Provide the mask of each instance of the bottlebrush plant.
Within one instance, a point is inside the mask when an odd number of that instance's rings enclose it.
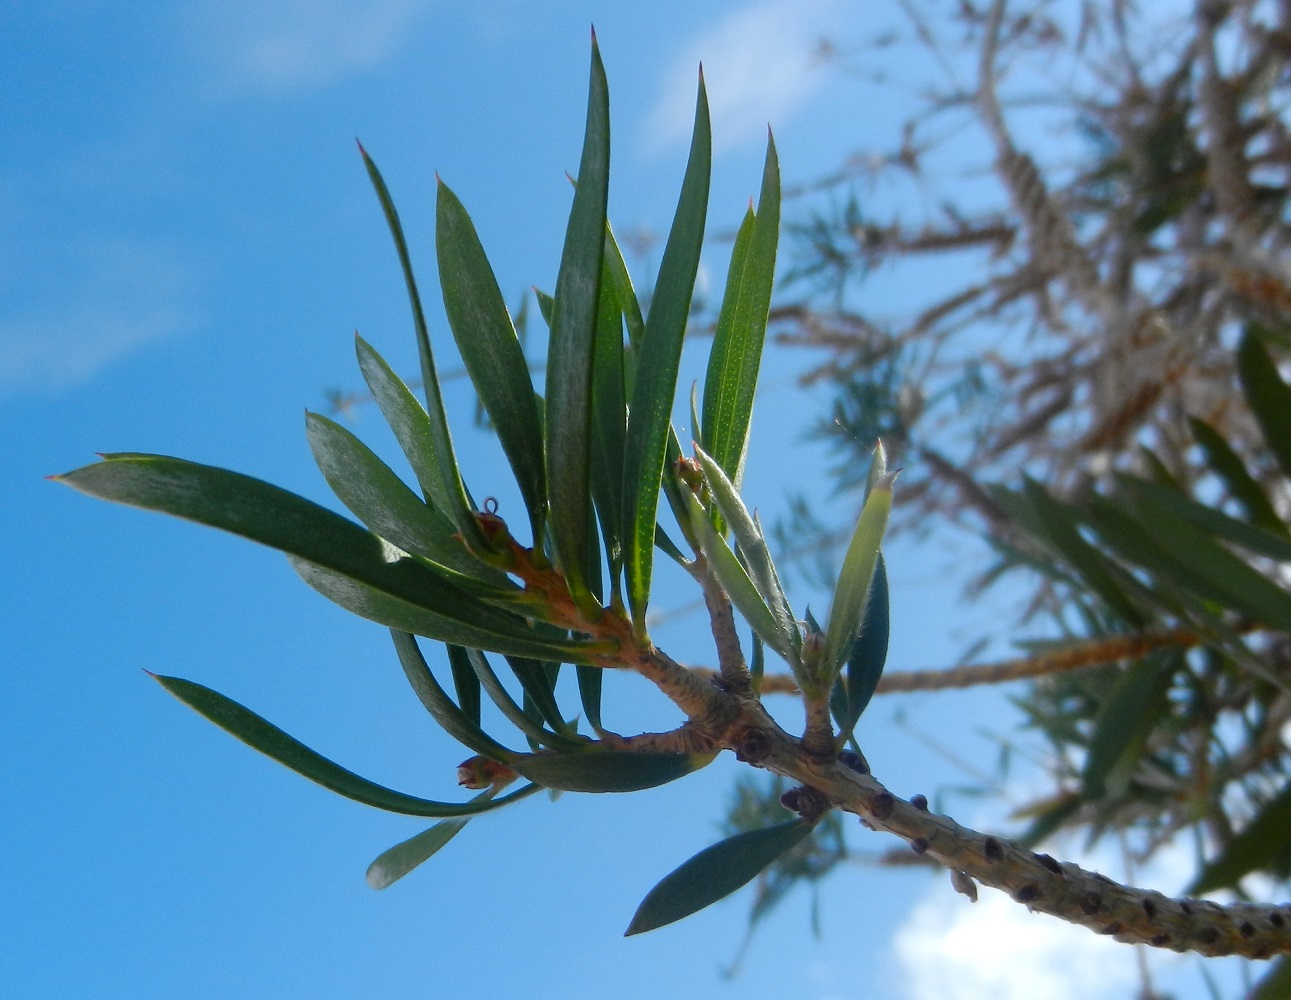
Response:
[[[377,785],[318,754],[245,707],[194,681],[158,675],[166,690],[247,744],[339,794],[378,808],[438,820],[431,828],[381,854],[367,871],[370,884],[384,888],[433,855],[477,814],[498,809],[545,788],[573,792],[632,792],[682,778],[724,752],[797,783],[781,799],[793,819],[722,840],[668,874],[644,899],[626,929],[632,935],[678,920],[731,893],[799,844],[833,809],[855,814],[869,827],[891,832],[951,871],[956,888],[975,897],[977,882],[1001,889],[1026,905],[1125,940],[1216,954],[1266,955],[1283,949],[1276,908],[1176,900],[1133,889],[929,812],[925,798],[898,799],[871,775],[852,733],[882,674],[887,645],[888,589],[880,550],[895,480],[880,445],[873,451],[865,503],[848,547],[825,626],[798,617],[786,598],[761,525],[739,493],[773,282],[779,228],[780,184],[775,145],[769,141],[757,207],[746,212],[735,241],[701,398],[693,399],[695,441],[686,458],[671,422],[682,345],[698,269],[709,195],[710,129],[702,76],[683,188],[646,316],[606,218],[610,145],[608,86],[594,39],[586,127],[579,172],[554,294],[541,300],[550,330],[544,387],[539,395],[492,271],[467,211],[442,181],[437,188],[436,251],[447,322],[519,487],[529,524],[506,523],[489,500],[477,505],[457,465],[425,318],[400,220],[377,166],[360,150],[393,238],[411,302],[425,395],[423,406],[369,343],[357,339],[359,369],[414,471],[418,493],[346,429],[316,413],[307,415],[308,440],[326,481],[361,524],[255,478],[174,458],[126,452],[55,478],[87,494],[197,521],[282,550],[306,583],[350,612],[387,626],[410,686],[438,725],[475,754],[459,768],[460,783],[479,793],[463,803],[433,801]],[[675,560],[694,581],[708,607],[718,671],[686,668],[650,641],[647,619],[656,553]],[[672,732],[619,736],[601,722],[602,678],[611,669],[632,670],[655,684],[688,719]],[[764,647],[786,662],[806,713],[801,736],[788,734],[765,710],[760,693]],[[556,681],[566,664],[576,671],[584,733],[556,698]],[[508,735],[483,730],[480,705],[486,694],[516,731]],[[445,645],[451,693],[426,660],[421,639]],[[747,658],[736,631],[736,610],[753,630]],[[671,514],[670,527],[660,525],[661,500]]]

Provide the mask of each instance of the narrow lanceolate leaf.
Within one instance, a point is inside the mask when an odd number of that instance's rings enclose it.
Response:
[[[512,724],[528,737],[541,745],[578,752],[586,746],[585,741],[548,731],[541,723],[530,717],[507,691],[491,667],[483,653],[476,649],[466,650],[468,658],[480,681],[484,691]],[[512,760],[507,762],[514,767],[516,762]]]
[[[648,893],[639,906],[626,932],[628,936],[652,930],[684,918],[720,900],[745,885],[810,834],[812,827],[799,818],[767,828],[740,833],[705,849],[669,874]]]
[[[718,462],[702,448],[695,446],[695,455],[703,470],[713,499],[725,522],[733,532],[751,579],[775,618],[779,629],[787,637],[794,650],[800,649],[801,637],[765,541],[765,536],[756,518],[749,514],[734,485]]]
[[[515,476],[531,520],[535,539],[541,539],[546,501],[546,491],[542,435],[528,365],[493,272],[469,215],[453,192],[440,181],[437,196],[436,243],[440,280],[446,314],[460,353],[478,397],[487,412]]]
[[[90,495],[172,515],[219,528],[279,550],[378,597],[401,603],[478,629],[496,630],[499,635],[528,639],[530,633],[523,619],[491,607],[452,584],[446,577],[353,522],[303,498],[262,481],[230,471],[163,456],[131,454],[103,456],[105,460],[56,478]]]
[[[839,727],[839,744],[846,742],[876,690],[885,665],[889,638],[889,590],[884,560],[880,554],[869,593],[859,635],[855,639],[847,657],[847,671],[846,698],[841,707],[842,711],[835,710],[834,714]]]
[[[831,608],[820,664],[820,675],[817,681],[825,691],[832,685],[850,651],[859,632],[892,502],[892,483],[897,473],[886,473],[875,484],[866,500],[843,561]]]
[[[468,706],[460,706],[451,699],[439,684],[421,652],[415,637],[407,632],[391,629],[391,634],[402,668],[414,691],[434,720],[451,736],[473,751],[497,761],[506,762],[514,758],[516,754],[486,734],[480,727],[477,703],[473,713]],[[463,648],[450,644],[447,648],[455,677],[464,668],[474,680],[475,674]]]
[[[1224,482],[1233,498],[1244,508],[1247,520],[1257,527],[1284,537],[1288,537],[1288,528],[1279,516],[1263,487],[1248,471],[1243,461],[1218,432],[1201,420],[1189,417],[1189,423],[1194,439],[1202,449],[1210,467]]]
[[[740,229],[734,247],[705,380],[702,414],[703,444],[735,484],[740,483],[771,298],[779,233],[780,185],[778,160],[773,140],[769,138],[756,217],[750,211]]]
[[[1107,795],[1118,797],[1125,794],[1134,770],[1142,755],[1148,739],[1167,707],[1167,697],[1173,674],[1179,666],[1179,657],[1160,657],[1133,666],[1117,680],[1101,710],[1090,739],[1089,749],[1082,775],[1083,795],[1088,800],[1095,800]]]
[[[592,459],[590,484],[597,511],[609,569],[612,595],[619,596],[623,557],[622,537],[624,504],[623,489],[623,461],[627,413],[624,377],[624,360],[622,311],[608,263],[603,261],[594,352],[592,390]]]
[[[599,51],[593,38],[591,74],[583,152],[557,280],[546,373],[545,416],[547,479],[552,537],[559,563],[573,596],[586,613],[595,611],[589,582],[597,555],[588,544],[592,517],[590,474],[593,357],[598,318],[598,305],[606,224],[610,147],[608,89]]]
[[[576,666],[576,674],[581,704],[588,723],[598,735],[604,732],[601,709],[604,669],[584,666]]]
[[[701,74],[692,142],[681,196],[663,256],[641,344],[638,353],[624,458],[626,517],[624,532],[625,566],[629,606],[637,630],[643,635],[652,574],[657,509],[681,352],[702,246],[711,167],[711,141],[707,102]]]
[[[712,572],[731,602],[745,618],[758,636],[787,661],[800,681],[801,664],[796,643],[790,629],[794,627],[773,611],[767,599],[714,527],[708,514],[689,490],[683,490],[683,497],[688,507],[689,523]]]
[[[1291,477],[1291,389],[1280,377],[1277,366],[1253,330],[1248,330],[1240,343],[1237,354],[1238,369],[1246,399],[1261,428],[1266,445],[1276,458],[1285,476]]]
[[[594,793],[633,792],[669,783],[705,766],[715,757],[714,753],[700,754],[641,752],[626,750],[589,749],[575,752],[553,752],[522,756],[509,763],[516,771],[534,783],[556,790]]]
[[[457,465],[444,409],[426,321],[400,220],[387,187],[375,163],[360,145],[361,155],[382,208],[396,248],[409,296],[422,371],[429,431],[434,455],[435,468],[442,487],[438,492],[443,499],[443,512],[455,525],[474,550],[481,552],[488,551],[488,543],[476,520]]]
[[[560,640],[544,635],[514,615],[478,602],[430,574],[425,586],[431,588],[413,600],[293,555],[288,561],[305,582],[330,600],[354,614],[388,627],[446,642],[503,653],[576,663],[594,663],[614,649],[614,643]],[[394,568],[419,565],[399,552]],[[444,609],[451,605],[456,616],[450,616]]]
[[[366,871],[366,881],[371,888],[378,890],[386,888],[406,875],[434,855],[464,828],[470,820],[464,818],[441,821],[419,834],[385,851],[372,862]],[[491,794],[492,789],[487,789],[478,798]]]
[[[1218,857],[1206,864],[1197,880],[1187,891],[1191,893],[1202,893],[1235,886],[1240,879],[1253,872],[1268,873],[1283,879],[1291,872],[1291,843],[1286,834],[1291,828],[1291,785],[1288,785],[1255,816],[1242,832],[1233,838]]]
[[[482,562],[466,550],[451,523],[436,510],[418,498],[390,468],[348,430],[323,416],[307,412],[307,436],[316,461],[329,485],[346,506],[375,533],[410,553],[420,556],[456,573],[501,591],[516,591],[516,587],[503,572]]]
[[[156,680],[171,694],[249,746],[326,788],[359,802],[392,812],[429,817],[452,817],[472,815],[501,806],[528,792],[523,789],[491,802],[446,803],[423,799],[393,790],[365,779],[324,757],[247,708],[202,685],[176,677],[156,676]]]

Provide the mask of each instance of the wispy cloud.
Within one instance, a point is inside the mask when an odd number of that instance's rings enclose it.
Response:
[[[203,34],[212,36],[234,84],[270,90],[285,90],[322,84],[373,67],[394,53],[418,17],[431,6],[428,0],[234,0],[210,5],[200,16]]]
[[[22,392],[62,391],[86,383],[111,364],[146,345],[181,332],[193,322],[191,308],[184,307],[189,280],[183,268],[163,249],[124,239],[104,240],[83,239],[54,259],[40,263],[41,274],[8,274],[13,286],[4,298],[15,304],[0,315],[0,397]],[[41,298],[23,303],[19,282]]]
[[[695,93],[694,73],[699,62],[703,63],[713,125],[714,149],[719,151],[764,136],[767,124],[782,124],[794,110],[809,100],[825,82],[825,61],[821,55],[821,41],[833,36],[848,6],[839,0],[769,0],[735,11],[693,41],[681,55],[667,66],[660,97],[644,124],[646,144],[657,150],[689,140],[693,121]]]

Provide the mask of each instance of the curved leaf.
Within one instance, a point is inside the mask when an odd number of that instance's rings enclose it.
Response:
[[[1253,525],[1284,537],[1288,536],[1288,528],[1278,515],[1262,485],[1249,473],[1243,461],[1222,436],[1210,425],[1198,419],[1189,417],[1188,422],[1194,439],[1202,449],[1210,467],[1224,482],[1233,498],[1244,508],[1247,518]]]
[[[434,720],[451,736],[476,753],[506,763],[518,755],[496,741],[482,730],[479,723],[478,691],[473,713],[466,705],[460,706],[451,699],[439,684],[429,667],[413,635],[396,629],[391,629],[391,635],[404,673],[417,696]],[[474,671],[466,657],[465,650],[458,646],[448,644],[447,649],[455,679],[463,668],[475,680]]]
[[[703,754],[668,753],[604,749],[589,749],[581,751],[541,753],[517,758],[507,763],[528,780],[545,787],[563,791],[596,793],[633,792],[669,783],[705,766],[715,757],[715,753]]]
[[[576,752],[588,745],[585,740],[550,731],[529,715],[511,696],[493,670],[484,654],[477,649],[467,649],[466,655],[485,692],[511,723],[532,740],[542,745]],[[513,767],[517,767],[517,759],[506,761]]]
[[[839,746],[846,742],[875,692],[885,665],[889,639],[889,588],[884,560],[880,554],[866,603],[865,613],[859,634],[854,640],[847,659],[847,673],[846,696],[841,706],[842,712],[835,710],[834,714],[839,726]]]
[[[365,779],[324,757],[250,710],[221,694],[194,682],[175,677],[152,675],[168,692],[249,746],[322,786],[361,803],[392,812],[429,817],[454,817],[472,815],[498,807],[528,793],[527,788],[489,802],[446,803],[423,799],[393,790]]]
[[[711,142],[707,100],[701,73],[699,83],[694,131],[681,195],[661,264],[636,362],[636,369],[624,457],[626,522],[623,533],[629,608],[638,632],[644,636],[651,580],[657,510],[681,352],[701,252],[711,169]]]
[[[400,220],[387,187],[376,165],[360,144],[360,153],[382,208],[396,248],[412,308],[415,333],[421,365],[430,438],[433,443],[434,471],[440,481],[443,512],[455,525],[474,550],[488,552],[488,543],[476,519],[458,468],[444,409],[426,321]]]
[[[798,844],[811,832],[812,827],[799,818],[771,827],[737,834],[705,849],[665,877],[643,898],[624,936],[643,933],[682,919],[718,901],[745,885],[771,864]]]
[[[591,519],[590,474],[593,353],[596,335],[606,223],[610,146],[608,88],[599,51],[593,38],[587,117],[582,157],[557,280],[546,373],[545,418],[547,481],[552,537],[557,556],[572,596],[585,612],[594,611],[589,580],[600,565],[588,544]]]

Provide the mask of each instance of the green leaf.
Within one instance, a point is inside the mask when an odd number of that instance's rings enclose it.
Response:
[[[773,139],[769,135],[757,215],[750,210],[737,235],[705,380],[702,412],[703,444],[735,485],[740,483],[771,298],[779,231],[780,195],[779,165]]]
[[[832,686],[858,635],[879,557],[879,552],[892,502],[892,485],[896,472],[883,475],[875,484],[866,500],[843,561],[833,599],[820,662],[820,674],[815,680],[826,691]]]
[[[1262,343],[1255,329],[1248,329],[1240,342],[1237,353],[1237,366],[1244,392],[1252,412],[1261,428],[1266,445],[1276,458],[1285,476],[1291,477],[1291,390],[1281,378],[1277,366]]]
[[[1163,489],[1156,484],[1128,477],[1118,479],[1122,487],[1152,506],[1162,508],[1183,519],[1212,537],[1224,538],[1258,555],[1282,562],[1291,561],[1291,538],[1236,519],[1213,507],[1208,506],[1171,490]]]
[[[623,476],[623,460],[626,431],[627,407],[624,384],[624,357],[622,312],[607,260],[602,269],[593,364],[592,397],[592,439],[591,488],[599,518],[611,583],[611,592],[616,598],[620,593],[623,558],[622,534],[624,513]]]
[[[604,732],[601,709],[604,670],[600,668],[581,666],[575,667],[582,708],[589,724],[598,735]]]
[[[324,757],[253,712],[223,695],[194,682],[175,677],[152,675],[168,692],[249,746],[322,786],[361,803],[396,813],[430,817],[454,817],[472,815],[499,807],[529,792],[526,788],[491,802],[446,803],[428,800],[405,794],[367,780]]]
[[[366,872],[366,881],[371,888],[378,890],[386,888],[406,875],[440,850],[465,827],[470,819],[454,819],[439,822],[421,833],[386,850],[371,863]]]
[[[731,602],[742,614],[758,636],[788,662],[797,678],[801,674],[802,666],[798,646],[789,630],[795,627],[774,613],[768,602],[724,540],[717,532],[708,515],[690,491],[682,493],[689,508],[689,523],[712,572]]]
[[[292,556],[288,560],[304,582],[330,600],[354,614],[386,626],[445,642],[510,654],[579,663],[594,663],[615,648],[614,642],[584,642],[554,639],[543,635],[522,620],[508,613],[466,598],[474,606],[460,607],[464,595],[452,596],[450,584],[432,578],[427,585],[429,589],[416,602],[312,562]],[[433,601],[470,614],[468,620],[425,607]],[[405,556],[399,563],[413,563]]]
[[[507,656],[507,663],[521,685],[525,693],[546,723],[554,732],[572,734],[571,726],[564,718],[555,696],[555,687],[559,674],[560,664],[551,662],[543,663],[531,658]]]
[[[1110,691],[1100,710],[1090,742],[1082,777],[1083,795],[1086,800],[1096,800],[1108,795],[1115,798],[1125,795],[1133,772],[1142,755],[1148,739],[1168,706],[1167,698],[1172,679],[1181,662],[1177,654],[1158,657],[1138,663],[1124,672]]]
[[[586,749],[573,752],[552,752],[523,756],[507,763],[530,781],[548,788],[565,791],[594,793],[633,792],[669,783],[705,766],[715,757],[714,753],[694,754],[603,749]]]
[[[880,554],[867,600],[864,618],[859,634],[854,640],[847,659],[847,679],[844,711],[834,713],[839,726],[839,746],[845,743],[875,692],[885,666],[889,637],[889,588],[884,560]]]
[[[528,737],[541,745],[578,752],[587,746],[586,740],[550,731],[517,704],[502,684],[483,653],[476,649],[468,649],[466,654],[485,692],[509,721]],[[506,762],[515,768],[516,763],[514,759]]]
[[[737,834],[705,849],[669,874],[648,893],[639,906],[626,932],[626,936],[643,933],[682,919],[733,893],[802,841],[811,831],[812,827],[799,818],[775,826]]]
[[[482,730],[479,721],[478,690],[474,696],[475,706],[459,705],[452,700],[439,684],[421,652],[414,635],[391,628],[391,634],[400,663],[409,682],[419,699],[435,721],[451,736],[476,753],[504,763],[516,758],[517,754],[499,743]],[[448,644],[447,650],[455,680],[464,670],[475,680],[475,674],[463,647]]]
[[[682,345],[701,253],[710,177],[711,141],[707,101],[701,73],[692,143],[678,207],[664,252],[639,352],[626,440],[624,466],[627,510],[624,532],[626,579],[630,612],[639,635],[646,634],[646,614],[652,576],[656,517]]]
[[[408,552],[425,558],[442,568],[490,585],[491,589],[513,591],[519,590],[503,572],[482,562],[467,551],[451,523],[414,494],[394,472],[349,431],[327,418],[307,412],[307,436],[316,461],[330,487],[347,507],[375,533]]]
[[[1275,961],[1255,985],[1247,1000],[1282,1000],[1291,995],[1291,958],[1284,956]]]
[[[1133,628],[1143,628],[1146,624],[1146,618],[1138,606],[1125,591],[1114,567],[1098,550],[1080,535],[1075,515],[1068,507],[1052,497],[1043,487],[1028,479],[1025,483],[1024,496],[1045,540],[1065,559],[1081,578],[1104,602]]]
[[[1287,526],[1278,515],[1262,486],[1248,471],[1243,461],[1218,432],[1199,419],[1189,417],[1189,424],[1194,438],[1203,451],[1212,470],[1222,479],[1232,496],[1243,508],[1249,521],[1257,527],[1286,538],[1289,534]]]
[[[360,145],[360,152],[389,227],[400,262],[409,296],[422,371],[429,431],[435,463],[435,471],[441,483],[442,511],[455,525],[472,549],[481,553],[489,551],[488,543],[476,519],[457,465],[441,396],[428,330],[400,220],[387,187],[376,165]]]
[[[366,873],[366,880],[373,889],[384,889],[407,874],[435,854],[465,827],[470,818],[444,820],[423,832],[385,851],[372,862]],[[530,784],[496,805],[508,804],[538,791],[540,786]],[[494,787],[483,791],[471,801],[488,802],[497,793]]]
[[[436,242],[441,289],[448,321],[472,383],[490,419],[515,476],[530,518],[534,539],[541,540],[546,503],[543,440],[528,365],[493,272],[470,217],[454,193],[442,181],[438,184]]]
[[[695,445],[695,455],[705,475],[713,500],[726,523],[733,531],[750,578],[777,622],[778,630],[784,634],[795,651],[800,649],[801,637],[765,541],[765,536],[756,518],[750,515],[733,484],[717,461],[702,448]]]
[[[558,559],[572,596],[586,614],[597,613],[588,581],[600,567],[588,542],[591,517],[590,470],[593,354],[596,337],[606,221],[610,147],[608,88],[599,51],[593,38],[587,117],[582,157],[557,280],[547,364],[545,433],[551,534]]]
[[[1291,827],[1291,784],[1288,784],[1278,795],[1265,805],[1240,834],[1233,838],[1218,857],[1206,864],[1196,882],[1186,890],[1190,895],[1236,886],[1241,878],[1253,872],[1267,872],[1284,879],[1291,870],[1291,839],[1287,836]]]

